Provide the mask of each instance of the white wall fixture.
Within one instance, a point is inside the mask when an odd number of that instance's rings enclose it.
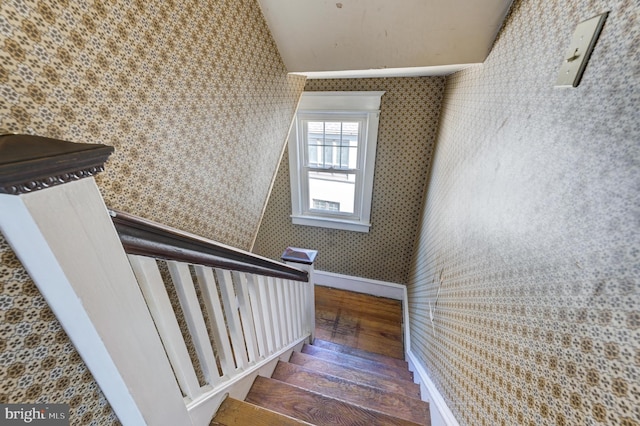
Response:
[[[578,87],[590,56],[609,12],[606,12],[584,21],[578,24],[572,38],[571,43],[566,51],[557,81],[556,82],[556,87]]]

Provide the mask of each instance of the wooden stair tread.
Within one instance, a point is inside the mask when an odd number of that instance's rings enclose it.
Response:
[[[247,425],[258,426],[291,426],[310,425],[308,423],[262,407],[243,401],[232,398],[226,398],[221,405],[209,426],[243,426]]]
[[[371,410],[295,386],[273,379],[258,376],[245,400],[246,401],[263,407],[319,426],[350,425],[416,425],[416,423],[394,417]]]
[[[369,372],[337,363],[317,358],[311,355],[298,352],[293,352],[289,360],[290,363],[300,365],[306,368],[322,372],[356,382],[375,387],[406,396],[410,398],[420,399],[420,388],[418,384]]]
[[[329,332],[324,328],[316,327],[316,337],[321,339],[333,341],[345,345],[362,349],[367,351],[380,353],[389,356],[401,358],[404,353],[403,341],[399,338],[391,338],[387,337],[390,333],[380,333],[372,334],[365,330],[360,325],[356,325],[357,335],[350,332],[339,329],[335,332]],[[317,324],[322,324],[322,319],[317,317]]]
[[[379,362],[366,359],[325,349],[311,345],[305,344],[301,352],[326,360],[336,363],[372,372],[389,377],[401,379],[413,382],[413,375],[409,370],[383,364]]]
[[[395,358],[380,354],[363,350],[316,338],[312,345],[350,355],[356,356],[374,361],[380,362],[389,365],[408,370],[408,363],[401,359]]]
[[[280,361],[272,374],[272,378],[315,392],[369,409],[424,425],[429,418],[429,407],[427,403],[417,399],[407,397],[367,385],[355,382],[322,372],[311,370],[296,364]]]

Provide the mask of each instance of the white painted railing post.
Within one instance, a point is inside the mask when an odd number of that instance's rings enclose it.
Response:
[[[144,299],[103,200],[92,176],[103,170],[103,164],[114,149],[101,145],[79,144],[28,135],[2,135],[0,139],[0,230],[34,281],[95,378],[123,425],[188,425],[192,424],[179,388]]]
[[[291,247],[288,247],[284,252],[281,259],[286,263],[308,272],[309,279],[308,283],[301,283],[305,287],[303,293],[303,304],[304,308],[303,313],[305,320],[306,331],[310,334],[310,343],[312,343],[315,337],[315,304],[314,281],[313,273],[314,271],[314,262],[318,252],[314,250]]]

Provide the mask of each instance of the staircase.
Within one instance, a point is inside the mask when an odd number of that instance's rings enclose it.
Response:
[[[341,295],[331,289],[315,304],[316,294],[323,294],[313,281],[314,250],[287,248],[285,257],[294,267],[126,213],[107,209],[93,176],[104,169],[104,163],[114,148],[95,144],[79,144],[30,135],[0,135],[0,230],[35,283],[99,385],[122,424],[181,425],[340,424],[429,424],[429,405],[419,400],[418,390],[404,362],[392,357],[403,357],[401,307],[397,301],[367,301],[356,295]],[[326,339],[353,347],[312,339],[317,332]],[[245,401],[224,400],[227,395],[244,397]]]
[[[279,361],[271,377],[257,377],[244,401],[228,398],[222,404],[210,425],[298,425],[303,424],[328,425],[430,425],[429,404],[420,400],[419,386],[413,382],[406,361],[322,340],[316,338],[313,345],[304,344],[300,352],[293,352],[288,362]]]

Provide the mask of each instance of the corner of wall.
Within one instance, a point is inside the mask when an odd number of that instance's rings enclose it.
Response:
[[[265,213],[272,193],[287,145],[290,134],[294,124],[301,96],[304,91],[301,91],[290,121],[289,129],[287,133],[287,137],[284,139],[277,164],[272,177],[269,188],[267,192],[259,218],[249,247],[249,251],[253,252],[254,248]]]

